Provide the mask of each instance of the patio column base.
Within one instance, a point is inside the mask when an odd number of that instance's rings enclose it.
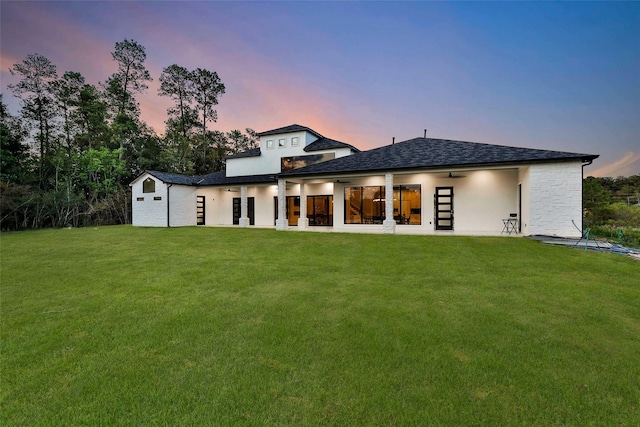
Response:
[[[276,222],[276,230],[278,230],[282,231],[287,230],[288,224],[288,220],[286,219],[278,219]]]
[[[309,219],[305,217],[305,218],[300,217],[298,220],[298,229],[300,230],[304,230],[308,228],[309,226]]]
[[[396,221],[392,219],[385,219],[383,222],[383,230],[384,234],[395,234],[396,226]]]

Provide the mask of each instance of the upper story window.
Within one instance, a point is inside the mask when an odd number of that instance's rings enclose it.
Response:
[[[143,181],[143,193],[151,193],[155,192],[155,180],[151,179],[152,178],[147,178],[147,179]]]
[[[294,169],[318,163],[325,161],[335,159],[335,153],[326,153],[324,154],[320,154],[299,156],[283,157],[281,159],[281,171],[283,172]]]
[[[291,146],[298,146],[299,144],[299,138],[297,137],[292,137],[291,140]]]
[[[274,141],[272,140],[267,140],[266,143],[266,148],[268,149],[272,149],[274,146]]]
[[[281,138],[278,140],[278,144],[279,148],[281,148],[285,147],[286,143],[286,139],[285,138]]]

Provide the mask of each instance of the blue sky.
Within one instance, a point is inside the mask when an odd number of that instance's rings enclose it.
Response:
[[[147,65],[154,79],[147,93],[139,97],[143,118],[161,134],[169,100],[157,96],[158,78],[163,68],[174,63],[190,68],[199,67],[217,71],[228,90],[218,105],[219,122],[213,126],[221,131],[249,127],[260,131],[296,123],[308,126],[325,135],[367,149],[422,135],[425,128],[432,137],[577,152],[601,155],[585,172],[601,176],[640,174],[640,2],[151,2],[1,2],[0,9],[1,85],[5,100],[15,113],[19,107],[5,87],[16,79],[7,70],[30,53],[40,53],[57,64],[59,75],[68,70],[80,71],[93,84],[103,81],[116,70],[110,54],[116,41],[132,38],[147,48]]]

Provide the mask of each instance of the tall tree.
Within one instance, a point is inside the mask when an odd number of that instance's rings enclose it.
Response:
[[[134,94],[144,92],[148,87],[145,82],[153,81],[150,74],[144,65],[146,58],[145,48],[133,40],[124,39],[126,40],[116,43],[114,52],[112,52],[112,58],[118,63],[118,70],[109,78],[107,86],[111,88],[112,94],[116,100],[117,114],[123,114],[128,111],[136,111]]]
[[[249,128],[246,128],[246,135],[239,130],[232,130],[226,134],[228,140],[229,146],[229,151],[233,153],[241,152],[249,150],[258,147],[258,138],[255,131]]]
[[[225,133],[218,131],[208,131],[204,139],[199,136],[195,141],[191,156],[195,175],[202,175],[219,171],[224,169],[224,157],[229,153],[229,147],[227,138]]]
[[[207,135],[207,121],[217,121],[217,112],[213,107],[218,104],[218,97],[225,93],[225,86],[221,81],[217,73],[204,69],[198,68],[191,73],[191,79],[194,85],[194,96],[197,108],[202,118],[201,136],[203,143],[206,139]]]
[[[37,54],[29,54],[22,63],[14,64],[10,70],[10,74],[20,76],[21,80],[16,84],[8,85],[9,89],[22,101],[22,113],[23,117],[37,124],[38,131],[37,138],[39,145],[39,179],[40,187],[44,187],[45,181],[45,162],[50,148],[51,132],[56,111],[56,106],[51,91],[51,82],[57,79],[56,66],[44,56]]]
[[[145,91],[149,87],[145,84],[152,80],[149,72],[144,65],[146,58],[145,48],[133,40],[126,39],[121,42],[117,42],[112,56],[118,65],[118,70],[107,80],[106,91],[112,99],[115,111],[114,126],[114,134],[118,140],[120,159],[124,154],[125,141],[131,138],[136,131],[139,114],[139,108],[134,95]]]
[[[108,141],[108,133],[107,118],[108,116],[107,105],[98,89],[94,85],[85,84],[80,91],[77,102],[77,107],[72,116],[73,120],[80,129],[80,133],[76,137],[76,144],[81,151],[85,149],[100,148]]]
[[[193,109],[192,105],[194,97],[193,84],[191,77],[191,73],[185,68],[174,64],[165,68],[160,77],[161,84],[159,90],[160,96],[168,96],[175,102],[175,106],[168,109],[167,132],[176,131],[182,135],[185,140],[187,139],[191,129],[197,124],[198,119],[197,112]]]
[[[7,108],[2,99],[2,94],[0,94],[0,181],[8,183],[25,184],[26,178],[28,173],[29,147],[23,143],[25,135],[21,121],[17,118],[10,115]]]
[[[51,82],[51,90],[62,118],[65,144],[67,149],[71,151],[72,145],[72,139],[75,133],[76,123],[72,120],[72,116],[79,103],[80,92],[85,83],[85,79],[80,73],[67,71],[63,74],[62,78]]]

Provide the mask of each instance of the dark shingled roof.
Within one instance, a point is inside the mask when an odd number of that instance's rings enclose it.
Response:
[[[227,177],[225,171],[221,171],[199,177],[199,180],[195,183],[198,185],[229,185],[248,184],[271,183],[277,182],[277,177],[273,174],[255,175],[243,176]]]
[[[309,152],[326,150],[340,148],[348,148],[355,152],[359,152],[360,150],[353,146],[339,141],[324,137],[311,129],[306,127],[294,124],[286,127],[276,129],[269,131],[258,133],[259,136],[288,133],[302,131],[308,131],[319,138],[304,148],[304,151]],[[226,159],[252,157],[257,157],[261,155],[260,147],[229,155],[224,158]]]
[[[297,132],[301,131],[305,131],[309,132],[313,134],[319,138],[322,138],[322,135],[311,129],[307,127],[296,124],[288,126],[266,131],[257,133],[258,136],[265,136],[279,134]]]
[[[348,148],[355,152],[359,152],[361,151],[349,144],[323,137],[321,137],[304,148],[305,152],[319,151],[324,150],[340,148]]]
[[[168,184],[193,185],[195,184],[196,177],[192,177],[178,174],[174,174],[150,170],[146,172],[155,177]]]
[[[257,157],[261,155],[261,152],[259,147],[258,147],[242,152],[232,154],[224,157],[224,159],[237,158],[253,157]]]
[[[272,183],[278,182],[275,174],[255,175],[231,177],[226,177],[226,171],[221,171],[201,176],[192,177],[183,175],[167,173],[155,171],[146,171],[151,175],[168,184],[187,185],[192,186],[215,185],[228,185],[249,184]]]
[[[578,160],[587,161],[595,159],[599,155],[594,155],[535,149],[494,145],[470,142],[428,138],[416,138],[410,140],[327,161],[282,173],[281,175],[288,176],[314,175],[372,171],[413,169],[433,169],[445,167],[459,167],[479,165],[516,164],[527,163],[572,160]]]

